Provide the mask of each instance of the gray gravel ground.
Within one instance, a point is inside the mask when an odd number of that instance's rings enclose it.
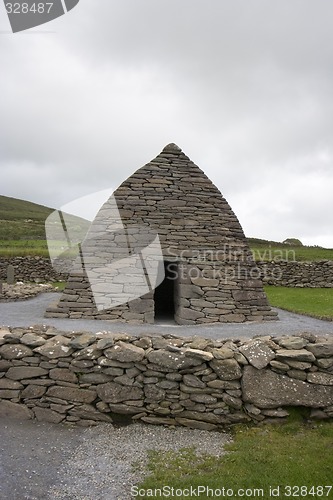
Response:
[[[254,335],[268,335],[295,334],[305,332],[309,332],[321,335],[333,335],[333,322],[319,320],[305,316],[299,315],[276,309],[280,320],[268,321],[261,323],[253,323],[210,325],[182,326],[169,322],[160,323],[152,325],[136,325],[96,320],[76,320],[52,318],[44,318],[44,313],[48,305],[55,302],[59,299],[59,293],[46,293],[25,301],[9,302],[0,303],[0,326],[29,326],[37,324],[44,324],[54,326],[63,331],[88,331],[93,332],[104,331],[125,332],[133,335],[146,332],[165,334],[170,333],[175,335],[186,336],[197,335],[214,339],[229,338],[250,338]]]
[[[0,500],[43,500],[47,498],[47,493],[52,485],[61,481],[60,471],[62,466],[67,463],[71,456],[72,451],[80,445],[83,429],[29,421],[10,420],[1,418],[0,423]]]
[[[147,459],[147,450],[177,450],[187,447],[196,447],[197,453],[205,453],[218,456],[223,455],[225,443],[231,440],[229,434],[188,429],[183,427],[175,428],[137,424],[117,428],[110,424],[102,424],[92,428],[69,427],[64,425],[39,423],[28,421],[0,421],[1,450],[0,463],[0,499],[12,500],[129,500],[136,497],[131,495],[131,487],[143,478]]]

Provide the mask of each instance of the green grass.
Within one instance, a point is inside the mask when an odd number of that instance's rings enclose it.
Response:
[[[329,422],[317,424],[306,424],[293,420],[287,425],[266,425],[258,427],[239,427],[234,432],[234,442],[226,446],[227,454],[220,458],[208,456],[198,456],[192,448],[175,452],[150,452],[148,468],[150,475],[138,486],[147,492],[141,499],[162,498],[149,491],[168,485],[180,490],[191,487],[206,486],[214,490],[223,488],[233,490],[234,495],[223,498],[235,498],[239,489],[257,489],[256,495],[253,491],[245,498],[270,498],[270,488],[280,488],[280,494],[271,498],[288,498],[286,486],[304,486],[308,488],[308,495],[303,488],[303,496],[299,491],[298,497],[312,499],[320,497],[333,499],[333,423]],[[325,495],[312,495],[310,487],[332,485],[331,493],[327,496],[328,489],[325,490]],[[215,498],[204,493],[193,498]],[[179,494],[176,498],[185,500],[188,496]]]
[[[272,306],[281,308],[293,312],[307,315],[322,319],[333,320],[333,288],[295,288],[283,287],[265,286],[265,291],[269,301]]]
[[[48,256],[46,244],[45,221],[54,209],[23,200],[2,196],[0,196],[0,256],[14,256],[37,255]],[[81,235],[82,228],[88,229],[90,223],[84,219],[74,216],[70,216],[72,232],[78,231]],[[59,238],[55,236],[55,239],[63,239],[62,227],[60,222],[53,221],[53,225],[54,233],[59,232]],[[70,220],[67,213],[66,221]]]
[[[279,261],[283,260],[290,261],[310,261],[329,260],[333,260],[333,249],[328,249],[316,246],[293,246],[271,241],[262,240],[253,238],[248,238],[248,242],[256,261]]]
[[[23,220],[30,220],[39,221],[43,223],[50,213],[52,213],[53,209],[48,207],[43,206],[29,201],[8,197],[0,195],[0,218],[3,220],[10,220],[14,221]]]
[[[37,256],[48,257],[49,255],[46,239],[41,240],[0,240],[0,256],[6,257],[27,256]]]
[[[44,227],[45,219],[52,213],[53,209],[27,201],[4,196],[0,196],[0,240],[17,240],[24,239],[28,240],[33,239],[45,239],[45,231]]]
[[[0,239],[0,256],[7,257],[32,256],[36,256],[49,257],[49,253],[47,244],[46,240],[17,240],[1,241]],[[67,257],[76,256],[78,253],[78,247],[74,246],[73,248],[62,253],[62,249],[64,245],[64,241],[60,241],[56,243],[53,241],[53,249],[58,248],[61,257]]]
[[[333,249],[329,249],[317,247],[294,247],[290,246],[282,248],[268,245],[269,246],[255,247],[251,247],[252,252],[255,260],[259,261],[308,261],[333,260]]]
[[[44,222],[40,221],[30,221],[32,222],[24,221],[0,220],[0,241],[17,240],[17,241],[24,240],[45,239],[45,231]]]
[[[58,291],[63,291],[65,289],[66,285],[66,281],[62,281],[58,282],[52,282],[51,285]]]

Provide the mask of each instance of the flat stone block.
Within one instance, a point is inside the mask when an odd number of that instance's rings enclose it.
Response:
[[[73,401],[75,402],[90,403],[94,401],[96,397],[96,392],[91,390],[85,389],[75,388],[69,387],[53,386],[48,389],[46,396],[53,397],[67,401],[71,402]]]
[[[15,367],[11,367],[6,374],[6,377],[10,379],[20,381],[23,379],[29,379],[31,378],[44,376],[48,374],[48,371],[44,369],[39,367],[17,366]]]
[[[60,423],[65,417],[64,415],[54,411],[48,408],[35,407],[34,406],[33,411],[37,420],[52,423]]]
[[[195,429],[198,429],[210,431],[218,429],[217,425],[206,422],[180,417],[176,417],[176,423],[180,424],[180,425]]]
[[[246,358],[255,368],[260,369],[264,368],[275,358],[275,354],[273,350],[268,347],[265,343],[259,340],[254,340],[240,347],[240,351]]]
[[[0,401],[0,418],[11,418],[15,419],[24,420],[32,419],[33,415],[32,413],[26,406],[8,401]]]
[[[243,398],[245,402],[251,403],[260,408],[266,409],[284,406],[303,406],[320,408],[324,408],[333,404],[333,386],[328,386],[309,383],[300,380],[292,379],[287,376],[278,374],[267,369],[259,370],[250,366],[245,366],[242,379]]]
[[[281,349],[276,352],[276,358],[277,360],[281,360],[283,362],[288,362],[288,360],[295,361],[312,362],[316,360],[316,359],[313,353],[306,349],[300,349],[296,350],[288,349]]]
[[[192,283],[197,286],[200,287],[217,287],[219,284],[219,280],[217,279],[208,278],[200,277],[194,277],[196,278],[191,278]]]

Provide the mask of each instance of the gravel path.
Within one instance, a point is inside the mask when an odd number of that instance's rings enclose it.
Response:
[[[250,338],[256,335],[268,335],[295,334],[305,332],[309,332],[321,335],[333,335],[333,322],[319,320],[305,316],[299,315],[276,309],[279,315],[279,321],[268,321],[261,323],[253,323],[210,325],[182,326],[169,322],[150,325],[136,325],[96,320],[76,320],[52,318],[44,318],[44,313],[48,305],[58,300],[60,294],[54,293],[46,293],[25,301],[7,302],[0,303],[0,326],[28,326],[38,324],[44,324],[54,326],[63,331],[86,331],[95,332],[102,331],[125,332],[133,335],[146,332],[187,336],[197,335],[214,339],[229,338]]]
[[[175,428],[137,424],[117,428],[109,424],[103,424],[88,429],[26,421],[0,421],[1,452],[0,459],[0,498],[14,500],[131,500],[131,487],[143,478],[147,456],[147,450],[177,450],[187,447],[195,447],[198,453],[205,453],[218,456],[223,455],[225,443],[231,440],[229,434],[188,429],[183,427]]]

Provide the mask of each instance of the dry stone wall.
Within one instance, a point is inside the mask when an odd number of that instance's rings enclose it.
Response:
[[[37,256],[26,256],[24,257],[0,258],[0,281],[5,282],[7,278],[7,269],[10,264],[14,267],[14,275],[15,281],[32,282],[44,283],[58,281],[67,279],[67,273],[62,274],[56,271],[52,266],[50,259]]]
[[[333,261],[323,260],[324,261],[312,262],[300,262],[290,261],[268,262],[258,262],[257,266],[260,272],[260,277],[263,281],[266,284],[278,286],[297,287],[333,288]]]
[[[256,262],[256,268],[252,273],[253,279],[260,278],[266,284],[279,286],[329,288],[333,287],[333,261],[324,260],[316,262],[275,261],[271,262]],[[13,265],[15,272],[15,281],[38,282],[42,283],[63,280],[67,280],[69,274],[65,273],[60,273],[53,269],[51,262],[48,258],[25,256],[27,257],[4,258],[0,258],[0,281],[6,281],[8,265]],[[81,279],[82,273],[79,274]]]
[[[0,330],[0,416],[36,419],[42,421],[76,423],[84,426],[95,425],[99,422],[111,422],[139,420],[154,424],[177,425],[210,430],[216,430],[226,425],[242,422],[258,422],[270,419],[278,420],[288,416],[288,406],[303,406],[311,409],[311,417],[321,419],[333,417],[333,341],[308,334],[296,337],[263,337],[250,340],[211,340],[198,337],[186,338],[143,334],[136,337],[124,334],[98,333],[70,333],[58,332],[51,328],[37,326],[28,328],[10,328]]]

